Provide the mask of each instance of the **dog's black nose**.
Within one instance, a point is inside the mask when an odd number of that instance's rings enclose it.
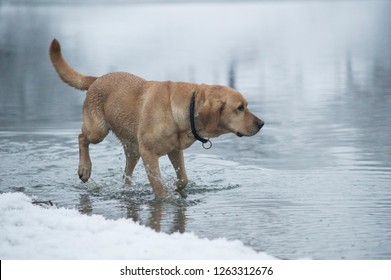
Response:
[[[259,130],[264,126],[264,121],[260,120],[262,119],[257,119],[257,123],[256,124]]]

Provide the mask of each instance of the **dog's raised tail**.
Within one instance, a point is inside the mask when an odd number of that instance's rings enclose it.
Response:
[[[70,66],[68,64],[64,59],[61,52],[61,47],[57,39],[53,39],[53,40],[50,46],[49,53],[51,61],[55,69],[62,80],[66,83],[75,88],[82,90],[87,90],[90,86],[98,77],[88,76],[81,74],[75,70]]]

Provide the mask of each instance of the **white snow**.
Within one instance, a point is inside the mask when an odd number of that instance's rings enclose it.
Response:
[[[21,193],[5,193],[0,195],[0,259],[149,259],[276,259],[265,253],[257,252],[250,248],[245,246],[239,241],[229,241],[223,238],[211,240],[204,238],[200,238],[191,233],[175,234],[158,233],[148,228],[126,219],[110,220],[98,215],[88,216],[80,214],[77,210],[53,207],[46,208],[32,204],[31,198]]]

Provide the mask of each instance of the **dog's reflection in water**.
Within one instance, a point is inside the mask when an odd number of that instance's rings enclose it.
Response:
[[[181,233],[185,232],[186,220],[186,206],[182,205],[176,205],[175,203],[156,199],[151,201],[140,204],[140,202],[130,201],[126,203],[126,218],[151,228],[159,233],[163,229],[165,233],[172,233],[177,232]],[[93,215],[93,204],[89,194],[80,194],[78,209],[81,214]]]
[[[127,218],[132,219],[133,221],[142,223],[160,233],[163,227],[165,232],[170,233],[178,232],[183,233],[185,230],[186,208],[183,206],[174,205],[165,201],[159,200],[154,200],[148,203],[148,212],[147,217],[145,222],[143,222],[143,217],[139,214],[144,214],[142,210],[132,206],[127,207]]]

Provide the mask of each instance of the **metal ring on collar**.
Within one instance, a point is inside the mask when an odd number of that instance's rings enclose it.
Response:
[[[212,147],[212,143],[209,138],[208,140],[207,138],[207,142],[203,143],[202,142],[202,147],[207,150],[211,148]]]

